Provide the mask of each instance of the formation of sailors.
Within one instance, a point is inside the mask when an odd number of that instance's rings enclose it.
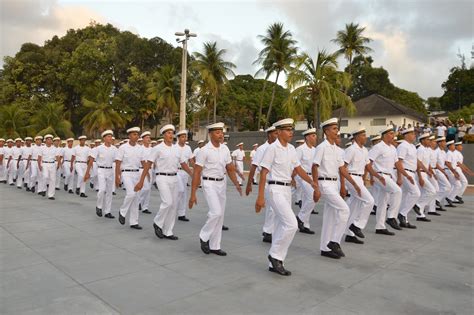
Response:
[[[288,118],[276,122],[266,130],[267,141],[261,145],[255,144],[250,154],[250,168],[245,189],[247,197],[255,184],[259,184],[255,206],[256,213],[265,210],[265,220],[262,228],[263,242],[271,243],[268,255],[269,270],[283,276],[292,274],[283,266],[288,250],[297,231],[310,235],[316,234],[309,222],[317,202],[324,201],[320,246],[321,256],[337,259],[345,256],[341,246],[343,240],[348,243],[364,244],[365,231],[371,211],[376,213],[375,234],[395,236],[386,226],[398,231],[417,228],[408,219],[410,211],[415,211],[416,221],[431,222],[427,215],[440,216],[440,212],[463,202],[462,196],[467,186],[466,175],[472,176],[473,172],[463,163],[462,144],[426,133],[418,136],[419,146],[415,146],[416,137],[414,128],[402,131],[403,140],[396,140],[394,130],[389,126],[370,139],[371,147],[365,148],[368,137],[364,127],[354,130],[345,149],[340,148],[341,140],[337,118],[329,119],[320,125],[324,139],[318,146],[318,129],[312,128],[302,132],[304,139],[296,149],[291,143],[294,135],[294,121]],[[187,130],[176,131],[173,125],[165,125],[160,130],[162,142],[152,141],[150,132],[135,127],[127,130],[128,140],[116,145],[113,130],[106,130],[101,134],[102,138],[86,146],[87,136],[78,136],[79,144],[73,147],[74,138],[66,139],[65,146],[61,146],[61,139],[52,135],[0,140],[0,181],[54,200],[63,180],[65,191],[86,198],[87,183],[97,191],[96,216],[113,219],[112,202],[116,187],[122,187],[126,192],[118,213],[118,221],[123,225],[128,221],[130,228],[140,230],[139,213],[149,213],[152,186],[158,187],[161,203],[152,224],[158,239],[179,240],[173,231],[176,219],[187,222],[186,211],[197,203],[197,190],[201,188],[208,207],[207,219],[199,234],[201,249],[205,254],[227,255],[221,246],[224,217],[226,206],[227,176],[241,196],[244,179],[245,143],[238,143],[232,153],[224,142],[224,123],[217,123],[207,126],[209,142],[200,141],[193,153],[187,142]],[[291,207],[295,202],[300,208],[296,214]]]

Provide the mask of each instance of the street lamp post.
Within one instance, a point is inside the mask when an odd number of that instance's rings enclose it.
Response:
[[[177,32],[174,34],[178,37],[176,41],[183,44],[182,63],[181,89],[180,100],[180,108],[179,125],[179,129],[182,130],[186,128],[186,87],[187,65],[187,42],[190,37],[194,37],[198,36],[194,33],[190,33],[189,29],[185,29],[184,32]]]

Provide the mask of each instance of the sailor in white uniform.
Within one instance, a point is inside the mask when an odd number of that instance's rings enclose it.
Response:
[[[178,220],[185,222],[187,222],[190,220],[186,217],[187,203],[189,198],[188,189],[188,182],[191,177],[192,179],[192,172],[189,167],[185,169],[179,165],[178,172],[178,192],[177,203],[178,201],[177,210]],[[181,160],[189,166],[193,161],[193,155],[192,151],[190,147],[187,143],[188,130],[181,130],[176,133],[177,141],[176,145],[180,153]]]
[[[84,179],[85,172],[87,168],[87,163],[89,158],[90,152],[90,147],[86,146],[86,142],[87,136],[81,136],[77,138],[80,142],[79,145],[75,146],[73,152],[71,159],[70,165],[70,169],[71,173],[75,168],[77,175],[77,179],[76,194],[86,199],[87,195],[85,193],[86,187]]]

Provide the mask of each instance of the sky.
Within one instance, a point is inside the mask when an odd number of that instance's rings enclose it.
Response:
[[[14,56],[24,42],[32,42],[40,45],[55,35],[63,36],[69,28],[81,28],[93,21],[112,24],[122,30],[127,30],[145,38],[160,37],[176,46],[174,33],[187,28],[199,35],[189,41],[188,48],[191,52],[201,50],[204,42],[217,41],[218,47],[226,50],[228,59],[237,65],[236,74],[255,74],[257,67],[253,63],[262,47],[257,36],[265,33],[266,27],[275,22],[282,22],[292,33],[302,51],[315,57],[319,48],[334,52],[337,48],[331,41],[339,30],[344,29],[345,24],[355,22],[366,28],[364,35],[374,40],[368,45],[374,50],[371,54],[377,67],[382,66],[389,72],[390,80],[399,87],[416,92],[422,97],[441,96],[443,92],[441,85],[446,79],[452,67],[460,65],[458,51],[465,55],[468,66],[473,62],[471,58],[474,40],[474,1],[468,0],[284,0],[277,1],[263,0],[222,0],[218,1],[178,0],[169,1],[161,0],[0,0],[0,57]],[[340,70],[346,65],[342,56],[339,60]],[[278,82],[284,86],[284,77]]]

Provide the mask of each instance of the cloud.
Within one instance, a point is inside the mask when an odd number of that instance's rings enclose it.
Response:
[[[68,29],[86,27],[91,21],[102,22],[106,19],[83,6],[71,5],[64,6],[60,5],[54,0],[41,1],[33,0],[3,0],[1,3],[1,35],[0,56],[12,56],[18,51],[23,43],[30,42],[42,45],[45,40],[49,39],[55,35],[64,35]]]

